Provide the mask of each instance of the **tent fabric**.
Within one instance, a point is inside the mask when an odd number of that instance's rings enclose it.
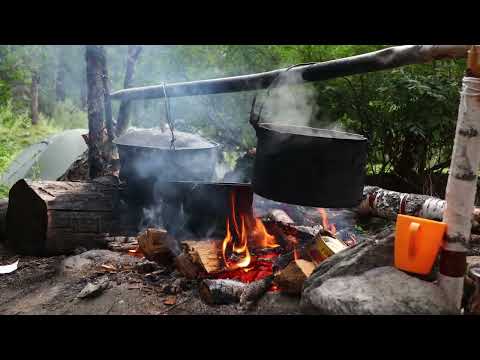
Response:
[[[89,131],[82,128],[64,131],[36,144],[31,145],[19,154],[0,178],[0,183],[10,186],[22,178],[31,178],[45,180],[55,180],[59,178],[80,155],[88,149],[82,136]]]

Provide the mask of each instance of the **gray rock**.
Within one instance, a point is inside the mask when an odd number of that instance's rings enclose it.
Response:
[[[99,295],[106,289],[107,289],[109,285],[109,281],[107,277],[103,277],[97,281],[98,282],[94,284],[92,283],[88,283],[77,296],[77,297],[82,299],[85,298],[89,298],[94,297]]]
[[[366,272],[360,275],[336,277],[328,279],[320,286],[312,289],[303,296],[302,303],[302,308],[305,312],[315,314],[338,315],[440,315],[455,314],[455,310],[446,299],[442,290],[437,286],[410,276],[392,267],[380,267]],[[304,309],[304,300],[308,300],[308,307]]]
[[[305,282],[304,287],[304,294],[320,286],[324,282],[331,278],[336,277],[350,275],[358,275],[374,268],[394,265],[394,237],[390,237],[380,240],[375,240],[369,239],[351,248],[345,250],[333,256],[322,262]]]

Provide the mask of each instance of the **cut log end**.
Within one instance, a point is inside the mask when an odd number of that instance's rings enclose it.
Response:
[[[276,274],[274,278],[274,282],[280,287],[282,291],[289,294],[296,295],[300,294],[303,288],[303,284],[306,279],[311,275],[315,268],[314,264],[310,262],[305,260],[299,259],[291,262],[287,267],[277,274]]]

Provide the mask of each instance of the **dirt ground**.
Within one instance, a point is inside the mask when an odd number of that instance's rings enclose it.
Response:
[[[255,309],[245,310],[236,305],[208,306],[201,301],[197,294],[197,285],[195,281],[179,280],[176,273],[169,273],[169,268],[154,281],[149,281],[148,275],[139,273],[134,266],[141,260],[132,256],[105,250],[93,250],[84,252],[78,255],[42,258],[28,257],[21,257],[8,253],[4,248],[0,248],[0,264],[8,264],[20,259],[18,270],[10,274],[0,275],[0,314],[10,315],[25,314],[60,314],[91,315],[95,314],[126,315],[175,315],[204,314],[208,315],[273,314],[292,314],[299,313],[298,306],[299,299],[292,298],[276,293],[267,294],[257,305]],[[81,299],[76,297],[89,282],[95,283],[104,277],[108,278],[109,287],[96,297]],[[174,280],[181,284],[180,288],[171,290]],[[101,265],[114,266],[116,270],[105,269]]]
[[[198,295],[198,282],[181,278],[174,268],[160,267],[153,273],[141,268],[142,259],[121,252],[106,250],[80,250],[75,254],[51,257],[25,257],[10,253],[0,243],[0,265],[10,264],[19,259],[18,270],[9,274],[0,274],[0,314],[63,314],[88,315],[99,314],[122,315],[229,315],[255,314],[290,315],[300,314],[299,299],[276,292],[268,293],[251,309],[242,309],[239,304],[216,306],[210,306],[202,302]],[[88,283],[95,284],[108,279],[108,287],[97,296],[90,298],[79,298],[78,296]],[[386,223],[381,221],[368,226],[371,235],[385,228]]]

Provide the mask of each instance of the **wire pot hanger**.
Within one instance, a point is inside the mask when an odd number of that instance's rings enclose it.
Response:
[[[167,122],[169,126],[171,134],[171,139],[170,148],[171,150],[175,150],[175,141],[176,139],[174,133],[175,126],[174,128],[174,123],[171,116],[170,102],[167,94],[166,87],[166,83],[162,81],[162,85],[165,101],[166,116]]]

